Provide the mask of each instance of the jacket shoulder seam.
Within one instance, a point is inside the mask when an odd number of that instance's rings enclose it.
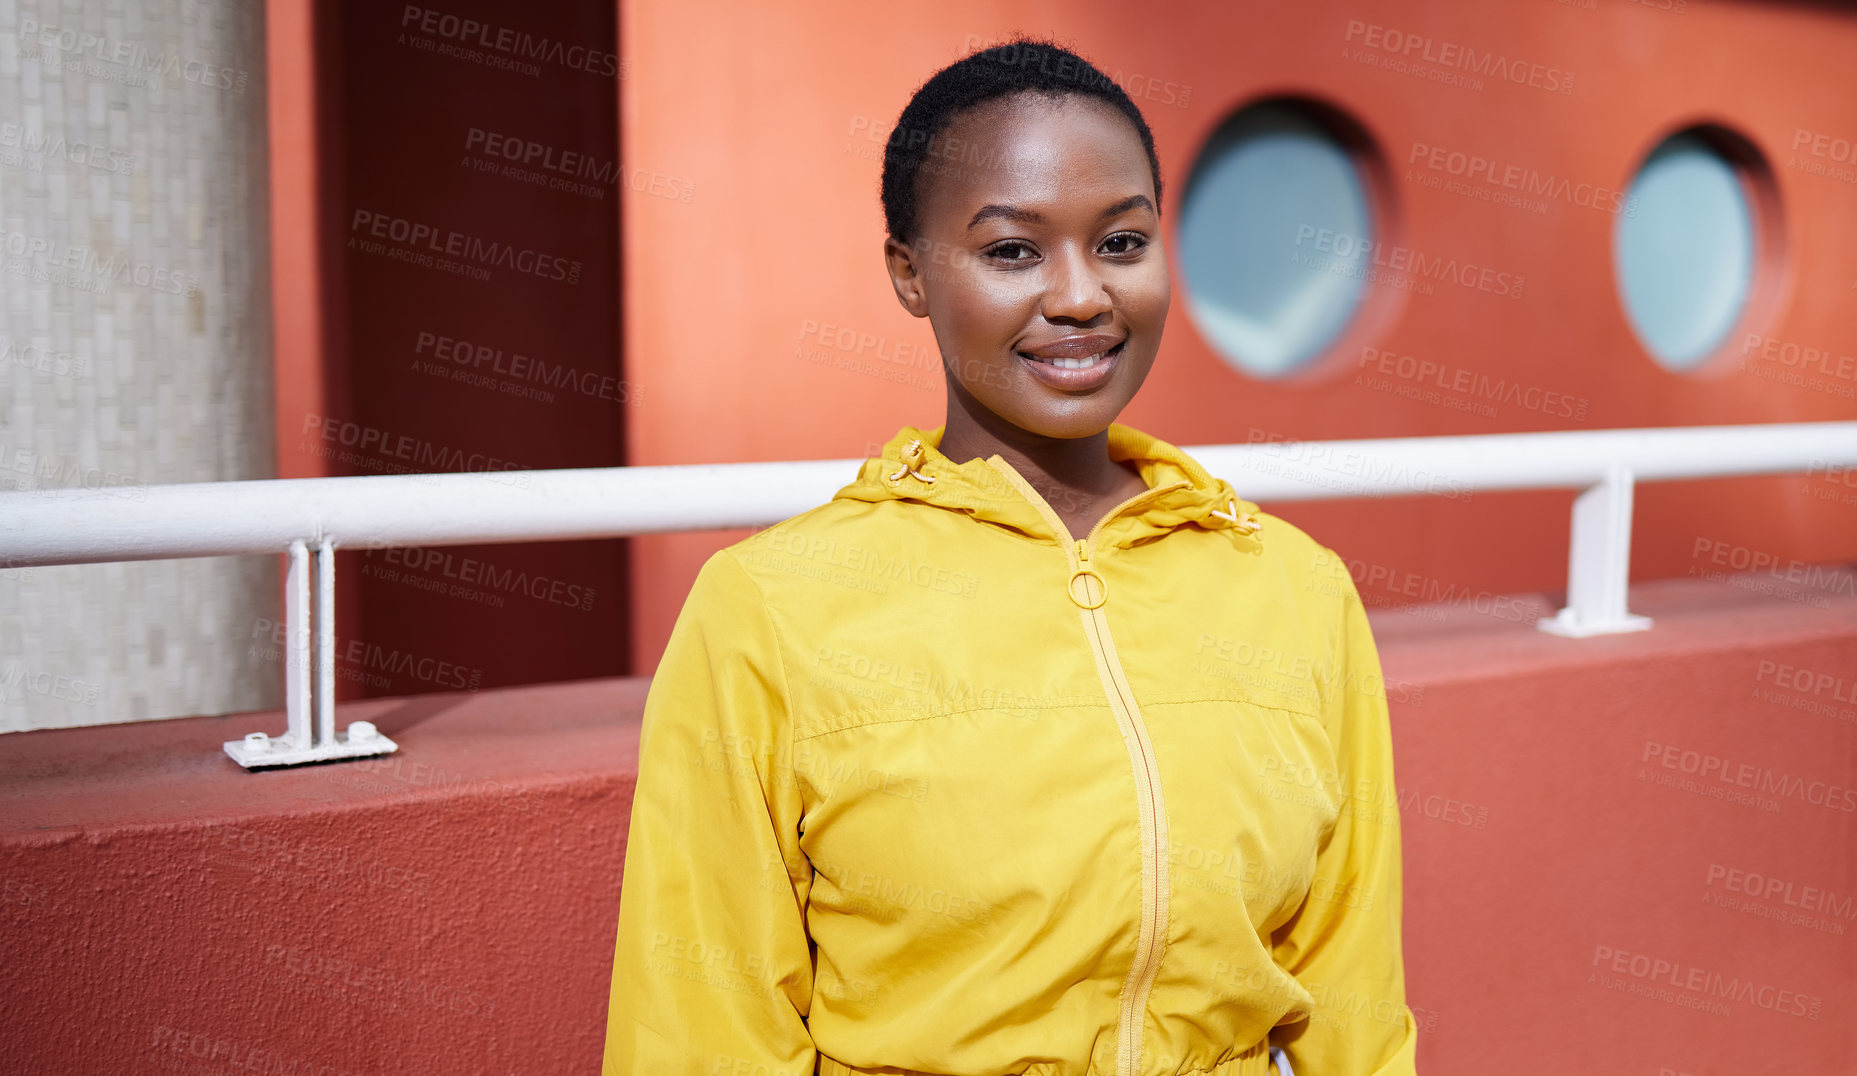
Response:
[[[755,595],[758,608],[772,638],[779,676],[782,708],[789,730],[797,731],[793,705],[793,695],[788,674],[785,654],[786,644],[772,615],[766,595],[755,578],[732,549],[726,548],[719,551],[744,579]],[[785,762],[789,779],[794,771],[792,744],[797,740],[789,734],[787,756]]]

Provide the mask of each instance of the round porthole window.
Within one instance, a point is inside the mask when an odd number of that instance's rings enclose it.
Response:
[[[1367,184],[1354,152],[1311,107],[1288,101],[1269,101],[1243,108],[1219,128],[1196,160],[1183,195],[1177,246],[1190,317],[1217,354],[1239,371],[1255,377],[1279,377],[1298,370],[1334,344],[1360,307],[1376,231]]]
[[[1724,151],[1722,142],[1700,130],[1688,130],[1667,138],[1650,153],[1632,181],[1615,227],[1615,269],[1622,302],[1633,331],[1654,359],[1668,369],[1693,370],[1718,349],[1741,318],[1752,289],[1756,256],[1755,216],[1743,167]]]

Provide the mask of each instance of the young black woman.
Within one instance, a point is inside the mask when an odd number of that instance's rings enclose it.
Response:
[[[1417,1030],[1404,1001],[1398,820],[1385,698],[1372,636],[1344,562],[1289,523],[1259,511],[1176,447],[1115,421],[1154,366],[1170,301],[1158,159],[1140,110],[1092,65],[1053,44],[1021,41],[976,53],[939,72],[914,95],[889,142],[884,166],[885,264],[902,308],[931,322],[948,380],[946,423],[929,431],[906,425],[834,500],[718,552],[704,565],[675,628],[647,700],[615,959],[605,1073],[1218,1076],[1412,1074]]]

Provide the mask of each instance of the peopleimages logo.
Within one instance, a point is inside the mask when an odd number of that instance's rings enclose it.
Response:
[[[22,45],[36,45],[40,51],[36,58],[46,61],[45,50],[86,58],[110,65],[125,75],[176,78],[188,83],[240,93],[245,92],[250,76],[248,71],[194,58],[186,58],[175,52],[151,49],[139,41],[113,39],[89,29],[44,24],[29,15],[20,19],[18,37]],[[146,79],[136,78],[133,85],[146,85]]]
[[[1362,480],[1374,486],[1395,486],[1419,490],[1458,500],[1470,500],[1475,489],[1470,483],[1378,455],[1354,449],[1338,450],[1326,443],[1303,441],[1252,426],[1246,443],[1263,445],[1264,457],[1252,457],[1246,464],[1263,473],[1274,475],[1290,474],[1309,483],[1330,487],[1351,485],[1354,480]],[[1384,490],[1376,488],[1363,496],[1386,496]],[[1297,466],[1289,467],[1276,466],[1280,463]]]
[[[579,281],[582,265],[579,261],[465,233],[366,209],[356,209],[351,220],[351,247],[360,238],[389,241],[423,259],[421,265],[432,262],[426,251],[458,260],[476,268],[504,268],[545,279],[575,284]]]
[[[1041,49],[1023,47],[1016,42],[984,38],[978,35],[967,34],[962,47],[969,53],[998,48],[999,52],[989,57],[1002,65],[1024,67],[1037,65],[1042,75],[1075,82],[1081,85],[1097,82],[1097,77],[1066,56],[1053,56]],[[1126,75],[1118,68],[1101,74],[1103,78],[1123,90],[1130,98],[1185,108],[1190,102],[1193,90],[1191,86],[1139,73]]]
[[[1754,789],[1758,794],[1798,800],[1812,806],[1843,813],[1857,813],[1857,789],[1819,780],[1809,781],[1799,776],[1775,771],[1770,768],[1647,740],[1640,761],[1731,788]]]
[[[300,432],[299,451],[311,451],[323,456],[376,470],[394,471],[433,481],[441,473],[469,472],[483,474],[500,484],[529,489],[531,479],[521,472],[532,468],[480,452],[466,450],[353,422],[306,412]]]
[[[427,34],[455,44],[473,46],[519,58],[610,77],[620,74],[621,64],[616,54],[584,45],[572,44],[431,9],[409,4],[402,9],[401,29]]]
[[[1751,333],[1746,335],[1741,350],[1744,369],[1747,357],[1757,355],[1760,360],[1819,374],[1842,380],[1857,380],[1857,358],[1830,348],[1819,348]]]
[[[55,351],[36,343],[19,344],[9,337],[0,336],[0,366],[20,366],[34,372],[63,377],[86,377],[92,370],[91,358],[87,355],[81,356],[65,351]]]
[[[1857,164],[1857,140],[1838,137],[1801,128],[1796,130],[1790,147],[1796,152],[1803,150],[1810,155],[1842,163]]]
[[[1411,384],[1415,388],[1435,389],[1468,397],[1477,406],[1457,408],[1495,417],[1493,404],[1499,402],[1554,417],[1585,421],[1590,405],[1586,398],[1531,386],[1504,378],[1493,378],[1489,374],[1432,360],[1364,346],[1356,370],[1373,370]],[[1428,392],[1424,402],[1444,402],[1451,398]],[[1357,374],[1355,383],[1375,388],[1380,386],[1364,380]],[[1421,396],[1401,392],[1413,398]]]
[[[1857,920],[1857,901],[1850,896],[1840,896],[1836,892],[1736,867],[1711,863],[1707,870],[1705,884],[1765,901],[1777,901],[1784,905],[1847,920]]]
[[[554,363],[487,344],[476,344],[425,330],[418,331],[413,354],[426,358],[415,358],[413,368],[426,373],[442,373],[461,383],[497,388],[506,393],[553,403],[552,390],[570,391],[588,398],[624,404],[640,404],[643,388],[607,373],[575,369],[563,362]]]
[[[98,683],[42,670],[31,670],[15,661],[0,667],[0,698],[29,692],[55,700],[83,705],[94,705],[101,696],[101,688]]]
[[[1414,141],[1408,154],[1407,166],[1465,180],[1470,183],[1515,192],[1523,196],[1562,202],[1611,214],[1635,217],[1636,203],[1619,190],[1542,173],[1538,169],[1475,154]]]
[[[427,582],[439,583],[448,580],[467,586],[480,586],[508,594],[522,594],[537,600],[585,611],[591,611],[596,591],[592,588],[539,574],[533,575],[520,569],[503,567],[447,550],[417,547],[387,549],[380,552],[380,560],[384,564],[406,569],[406,573],[392,572],[396,577],[412,573],[425,577]],[[367,550],[366,556],[373,558],[377,551]]]
[[[606,185],[613,184],[617,169],[616,162],[580,152],[560,149],[542,142],[472,126],[468,129],[464,144],[467,151],[476,151],[526,166]]]
[[[1680,961],[1628,951],[1601,944],[1595,946],[1592,968],[1630,977],[1648,984],[1663,985],[1713,998],[1745,1002],[1776,1013],[1819,1020],[1822,1010],[1822,998],[1686,964]]]
[[[1829,672],[1777,663],[1771,660],[1761,660],[1755,680],[1756,684],[1771,680],[1776,686],[1818,697],[1829,692],[1832,701],[1857,704],[1857,676],[1850,679]]]
[[[131,176],[137,171],[137,159],[131,154],[83,140],[69,141],[61,134],[40,132],[36,134],[16,123],[0,124],[0,162],[36,170],[34,157],[58,160],[94,170]]]
[[[349,679],[357,678],[347,674],[373,670],[398,676],[408,676],[437,687],[476,691],[482,683],[482,669],[465,667],[448,661],[350,638],[337,640],[332,656],[338,665],[337,674]],[[287,625],[283,622],[260,618],[254,622],[251,638],[269,641],[272,648],[285,646]],[[259,651],[253,656],[268,657],[273,655]],[[378,686],[387,686],[384,680]]]
[[[61,489],[80,488],[137,501],[147,500],[147,487],[135,477],[105,468],[83,466],[76,459],[48,454],[0,442],[0,489]]]
[[[176,295],[191,295],[200,291],[199,277],[189,273],[116,255],[102,256],[94,248],[71,245],[57,240],[0,230],[0,254],[4,254],[6,271],[102,294],[116,284],[137,286]]]
[[[1817,564],[1796,559],[1782,559],[1774,553],[1699,535],[1695,540],[1692,550],[1692,563],[1706,560],[1710,564],[1740,572],[1761,574],[1774,580],[1847,597],[1857,597],[1857,573],[1839,566]],[[1691,575],[1701,574],[1692,566]]]
[[[1350,43],[1357,43],[1384,55],[1540,89],[1565,95],[1573,93],[1575,74],[1559,68],[1512,58],[1456,43],[1359,20],[1349,20],[1345,40]]]
[[[1383,271],[1456,284],[1463,287],[1517,299],[1522,297],[1525,278],[1489,267],[1423,252],[1400,245],[1392,245],[1340,231],[1301,224],[1297,229],[1292,263],[1393,285],[1398,277],[1383,279],[1375,275]],[[1327,259],[1305,255],[1301,249],[1306,242],[1320,255],[1330,255]],[[1371,267],[1357,265],[1351,260],[1357,255],[1369,262]]]

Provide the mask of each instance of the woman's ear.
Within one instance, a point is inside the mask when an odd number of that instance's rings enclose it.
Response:
[[[900,304],[914,317],[922,318],[929,314],[924,287],[924,279],[914,261],[913,252],[908,245],[893,237],[887,237],[884,242],[884,255],[887,269]]]

